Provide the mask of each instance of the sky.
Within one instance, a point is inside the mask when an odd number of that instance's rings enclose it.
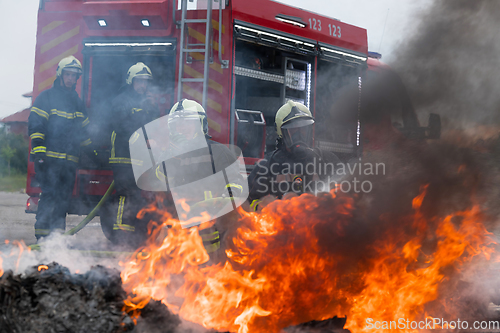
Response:
[[[280,2],[341,20],[341,21],[367,29],[368,35],[369,50],[382,53],[384,61],[390,62],[392,55],[402,41],[412,35],[418,22],[418,15],[431,4],[433,0],[280,0]],[[35,53],[37,14],[39,0],[22,0],[18,1],[6,0],[0,0],[0,44],[2,48],[0,55],[0,64],[2,65],[0,85],[0,119],[29,106],[30,100],[20,95],[32,91],[34,59]]]

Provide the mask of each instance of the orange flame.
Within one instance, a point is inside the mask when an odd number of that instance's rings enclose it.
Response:
[[[38,271],[47,270],[48,268],[48,266],[46,265],[39,265],[38,267]]]
[[[3,276],[4,272],[3,267],[3,261],[2,254],[0,251],[0,277]],[[9,244],[9,240],[5,240],[5,244]]]
[[[17,272],[19,271],[19,267],[20,263],[23,253],[27,248],[24,242],[25,241],[18,241],[16,240],[12,243],[15,244],[19,250],[17,257],[15,269],[16,273]],[[12,250],[10,256],[14,256],[17,254],[13,251]],[[29,247],[28,250],[30,250]]]
[[[373,263],[373,267],[364,277],[366,288],[351,308],[347,328],[354,332],[369,331],[366,327],[366,318],[375,318],[380,322],[395,320],[395,318],[406,318],[414,320],[423,314],[424,305],[438,298],[438,292],[440,284],[446,277],[442,270],[447,267],[458,267],[475,256],[483,253],[488,261],[493,249],[486,247],[493,241],[488,241],[487,237],[488,233],[478,221],[479,213],[478,208],[474,207],[471,211],[458,213],[454,216],[449,216],[439,223],[436,233],[438,240],[435,252],[431,255],[425,255],[422,250],[422,235],[418,235],[416,239],[410,240],[401,248],[397,248],[393,242],[380,242],[374,250],[378,253],[377,260]],[[453,217],[459,217],[464,218],[459,228],[453,225]],[[409,267],[421,260],[420,267],[410,270]],[[464,259],[463,254],[468,254]]]
[[[26,249],[31,250],[25,245],[24,241],[19,241],[15,240],[17,241],[13,241],[13,244],[17,247],[12,247],[9,254],[0,252],[0,276],[1,276],[6,272],[3,270],[3,266],[4,258],[13,257],[17,256],[17,258],[15,268],[15,272],[19,271],[19,267],[22,257],[23,254]],[[9,244],[10,242],[9,240],[5,240],[5,244]]]
[[[152,299],[159,300],[185,319],[198,323],[209,329],[242,333],[253,332],[278,332],[283,328],[312,320],[321,320],[336,316],[348,316],[346,327],[353,332],[366,332],[366,319],[385,320],[426,318],[425,306],[440,297],[439,286],[448,279],[444,268],[452,268],[458,272],[477,255],[488,261],[493,253],[490,236],[481,223],[482,217],[477,207],[436,221],[426,221],[420,210],[427,189],[425,185],[413,202],[415,213],[404,221],[404,228],[386,230],[381,238],[368,247],[365,258],[353,262],[348,249],[329,251],[347,232],[353,217],[354,201],[348,197],[338,197],[332,192],[317,197],[308,194],[272,202],[259,213],[249,212],[239,209],[239,219],[227,234],[226,254],[228,259],[225,263],[211,265],[197,228],[182,229],[179,222],[165,213],[163,227],[169,226],[167,237],[158,243],[151,241],[142,251],[148,252],[147,256],[136,257],[123,264],[122,278],[125,290],[135,295],[128,298],[124,310],[136,313]],[[330,245],[317,235],[329,231]],[[361,244],[351,243],[352,251]]]

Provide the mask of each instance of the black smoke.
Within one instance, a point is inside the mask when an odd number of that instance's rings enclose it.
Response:
[[[466,128],[479,124],[500,125],[500,79],[500,36],[498,32],[500,28],[500,2],[483,0],[441,0],[434,2],[427,11],[420,14],[420,22],[415,27],[415,34],[402,44],[396,54],[395,61],[390,64],[401,76],[409,91],[416,110],[422,119],[426,119],[431,112],[441,114],[445,128]]]

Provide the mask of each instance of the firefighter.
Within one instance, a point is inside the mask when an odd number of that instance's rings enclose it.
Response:
[[[312,148],[312,132],[314,119],[308,108],[302,104],[290,100],[277,111],[275,118],[276,129],[278,136],[276,149],[256,164],[249,177],[249,199],[252,209],[257,210],[260,199],[267,195],[271,195],[281,198],[285,193],[292,192],[299,194],[306,192],[318,192],[328,191],[337,178],[334,173],[336,166],[341,163],[337,156],[332,153],[323,151],[318,148]]]
[[[130,159],[129,141],[133,142],[137,138],[133,136],[134,132],[156,118],[159,111],[152,97],[148,91],[148,87],[153,77],[150,68],[142,62],[138,62],[127,70],[126,85],[121,93],[112,102],[113,118],[111,140],[111,154],[109,160],[110,165],[113,171],[116,193],[114,198],[113,213],[116,218],[113,222],[111,241],[136,248],[146,239],[147,221],[138,220],[137,213],[148,204],[136,184],[132,167],[132,163],[142,163],[142,161]]]
[[[201,212],[208,212],[213,215],[217,214],[218,205],[222,202],[243,196],[246,192],[243,186],[244,180],[239,171],[236,155],[227,147],[212,140],[208,132],[208,119],[205,111],[199,103],[187,99],[183,99],[172,107],[169,113],[168,124],[170,141],[169,148],[166,155],[170,156],[165,163],[160,163],[155,170],[156,179],[163,184],[168,177],[168,187],[174,195],[170,197],[173,201],[182,199],[185,204],[189,205],[188,216],[181,223],[186,222],[183,227],[191,227],[200,223],[190,223],[189,219]],[[207,251],[212,259],[219,261],[223,255],[223,251],[219,251],[223,234],[227,230],[228,216],[223,214],[216,221],[215,226],[208,228],[201,228],[200,233]],[[177,202],[175,206],[177,210],[172,213],[175,218],[183,213],[182,205]],[[159,161],[164,162],[165,158],[160,157]],[[220,174],[220,178],[213,175]],[[212,175],[213,182],[209,180]]]
[[[66,224],[66,217],[75,181],[75,175],[81,147],[90,147],[91,142],[86,130],[89,123],[83,103],[75,90],[76,84],[82,73],[82,65],[73,55],[60,60],[56,72],[57,76],[52,88],[42,92],[36,99],[31,109],[28,124],[32,150],[29,158],[34,161],[36,176],[41,188],[41,193],[36,216],[35,233],[37,240],[56,230],[64,232]]]

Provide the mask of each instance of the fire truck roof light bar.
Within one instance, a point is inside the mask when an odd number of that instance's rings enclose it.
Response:
[[[321,47],[321,49],[329,52],[338,54],[344,56],[350,57],[361,60],[362,61],[366,61],[367,59],[367,57],[361,57],[353,54],[347,53],[340,51],[327,48],[323,47]]]
[[[164,43],[85,43],[85,46],[88,47],[98,46],[101,47],[106,47],[111,46],[109,47],[118,46],[169,46],[173,44],[171,43],[166,42]]]
[[[238,29],[246,30],[257,34],[269,36],[275,38],[282,40],[286,40],[297,44],[302,44],[306,46],[314,48],[316,46],[313,44],[308,43],[298,40],[294,40],[289,38],[258,30],[243,26],[239,25],[234,26]]]
[[[287,15],[280,14],[275,16],[275,19],[285,23],[291,24],[302,28],[304,28],[308,25],[304,22],[300,19],[302,18],[289,16]]]
[[[338,55],[344,57],[348,57],[356,59],[361,61],[364,62],[367,60],[367,56],[366,55],[365,57],[363,53],[355,52],[351,53],[349,52],[345,52],[341,50],[323,43],[319,42],[319,45],[322,51],[324,51]]]

